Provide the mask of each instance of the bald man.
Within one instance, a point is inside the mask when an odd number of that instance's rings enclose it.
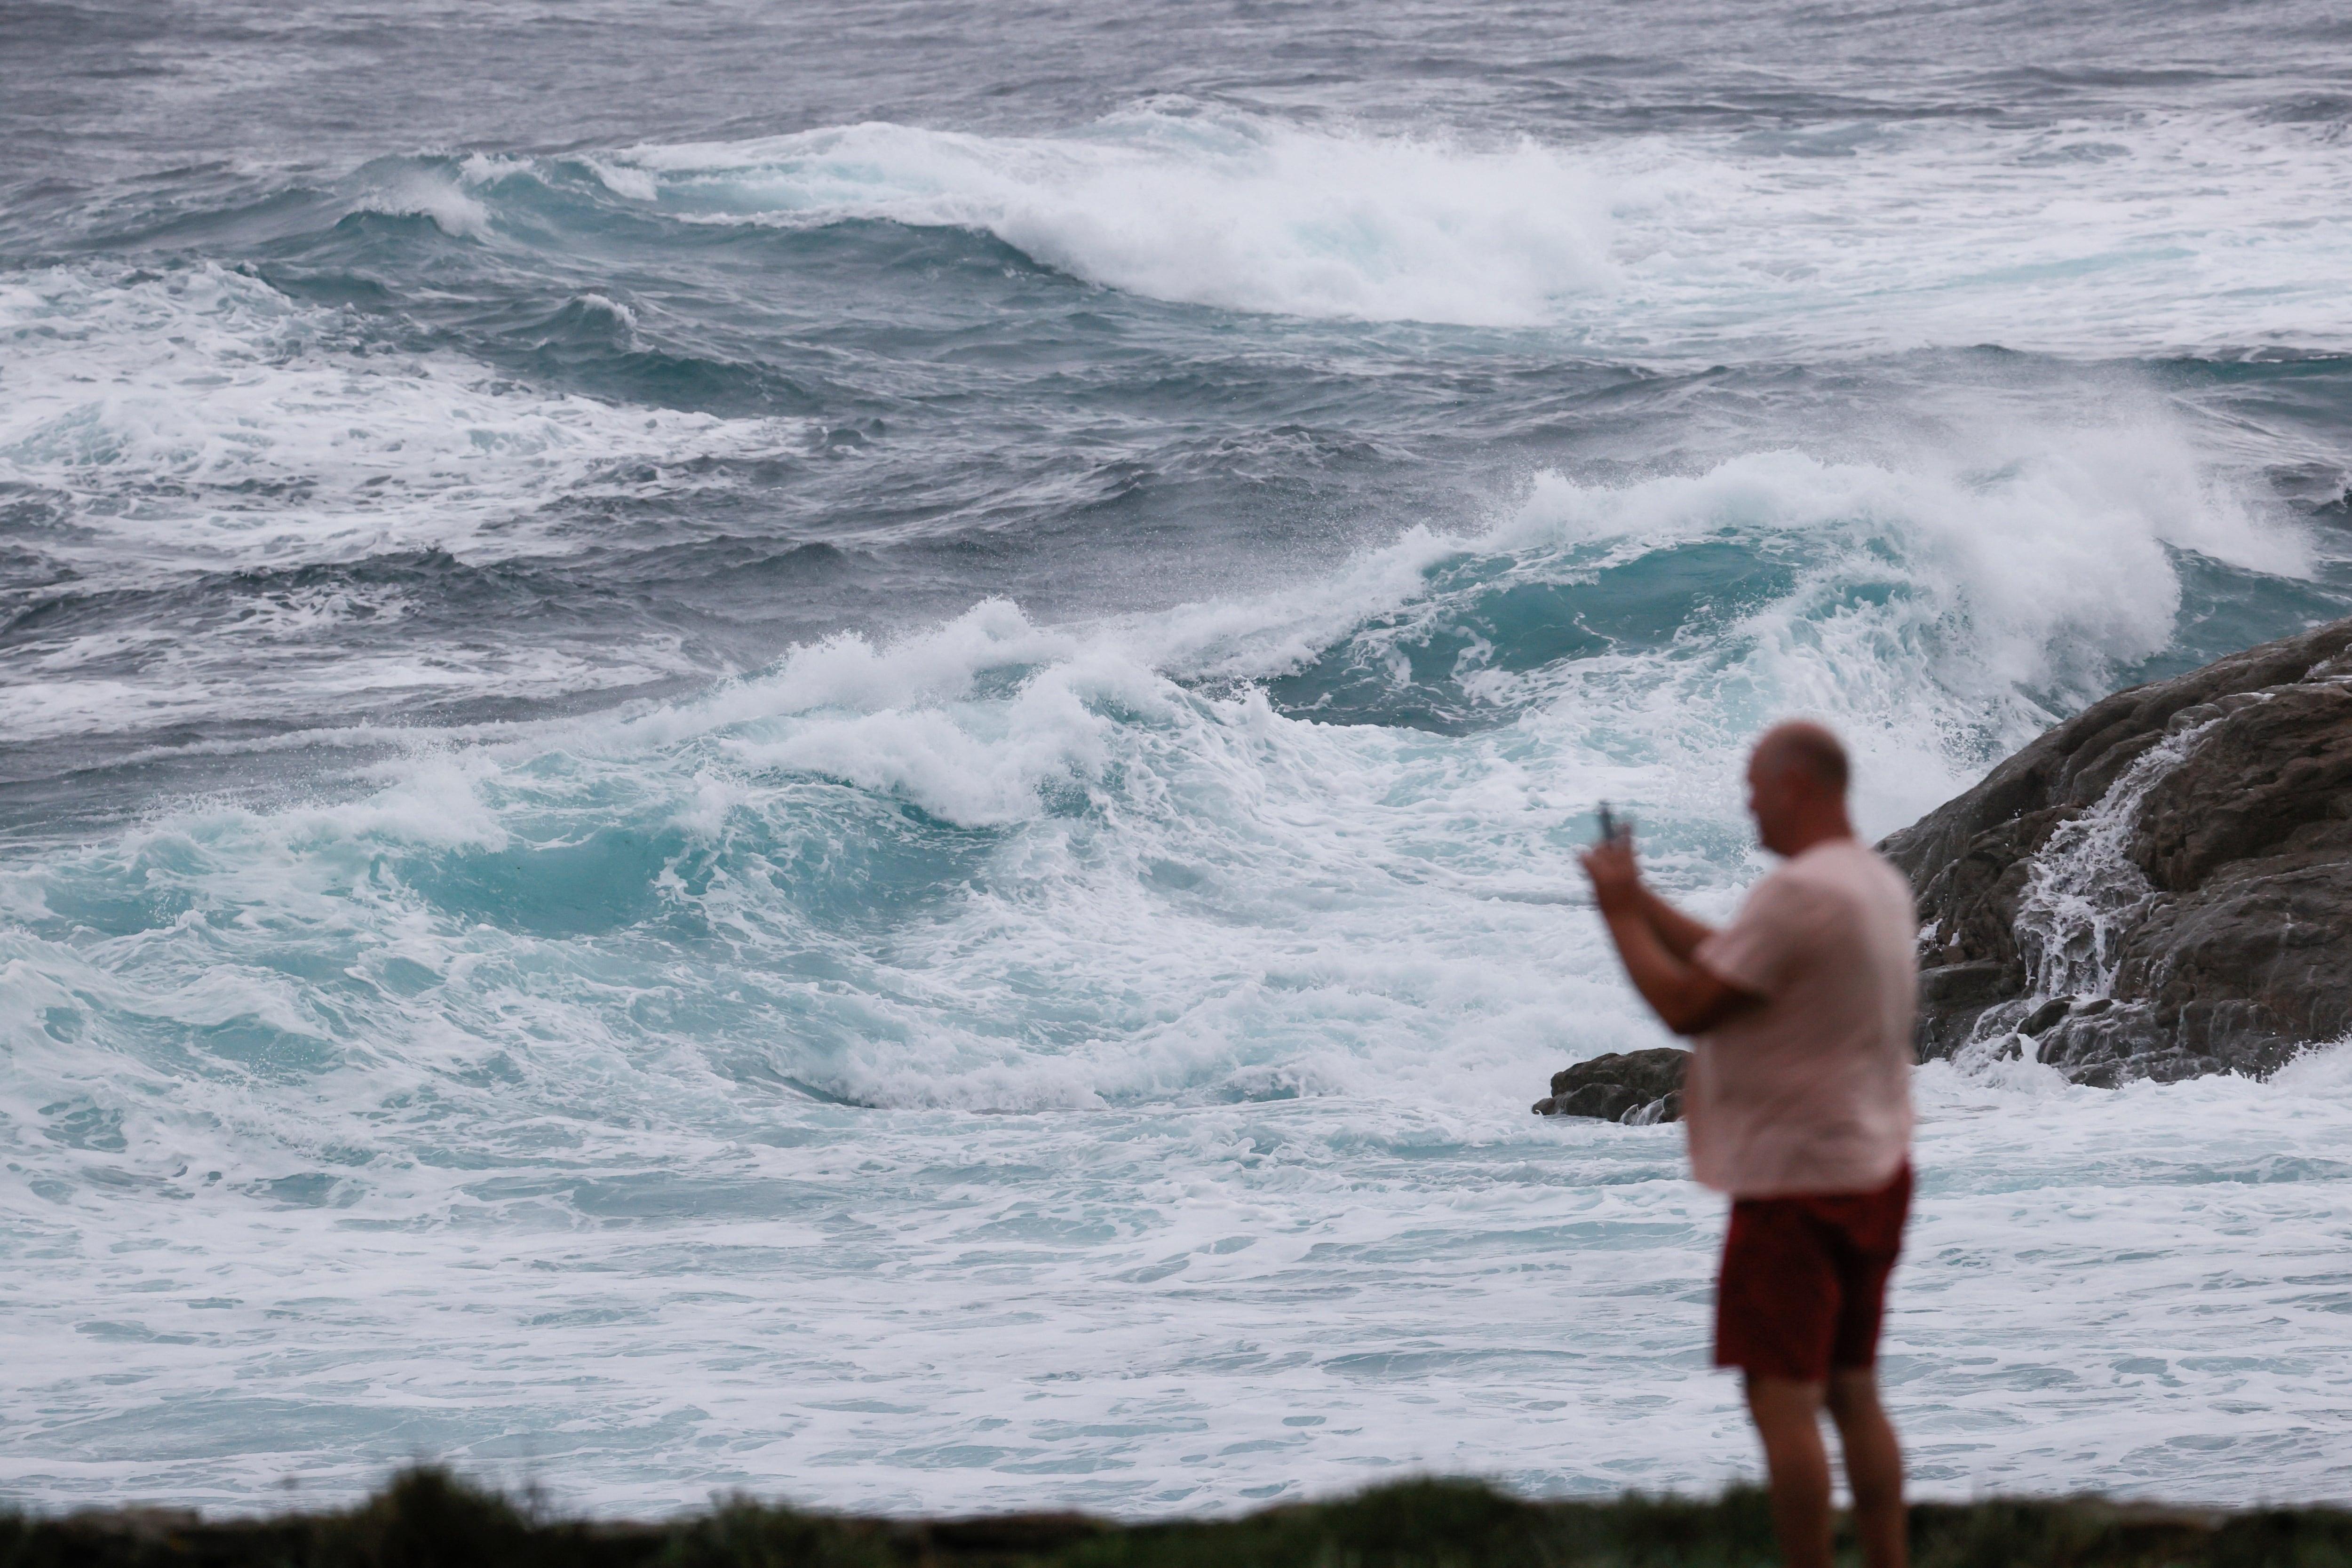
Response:
[[[1694,1175],[1734,1199],[1717,1287],[1715,1364],[1742,1369],[1748,1406],[1765,1451],[1776,1526],[1789,1568],[1830,1568],[1830,1473],[1819,1420],[1824,1407],[1839,1430],[1864,1556],[1870,1568],[1901,1568],[1906,1559],[1900,1446],[1879,1401],[1874,1362],[1885,1289],[1898,1250],[1910,1197],[1912,1034],[1916,1004],[1916,913],[1906,880],[1855,837],[1846,810],[1847,757],[1835,736],[1815,723],[1784,723],[1761,737],[1748,765],[1748,803],[1763,847],[1785,859],[1751,890],[1735,921],[1718,931],[1676,910],[1642,883],[1629,836],[1601,842],[1583,857],[1599,907],[1633,984],[1669,1028],[1696,1041],[1683,1098]]]

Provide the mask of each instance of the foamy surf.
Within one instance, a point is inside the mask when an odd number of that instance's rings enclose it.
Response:
[[[2060,353],[2210,352],[2287,340],[2307,348],[2352,239],[2328,213],[2346,194],[2319,128],[2212,112],[1996,131],[1964,124],[1843,127],[1843,136],[1692,133],[1559,142],[1300,127],[1269,117],[1181,105],[1116,113],[1074,135],[1008,139],[872,121],[741,142],[643,145],[598,155],[589,165],[613,195],[700,221],[814,226],[859,220],[975,228],[1086,280],[1168,301],[1297,316],[1565,330],[1580,348],[1668,362],[1737,350],[1869,351],[1986,342]]]
[[[396,323],[300,302],[259,279],[207,263],[156,278],[86,266],[19,273],[0,285],[0,330],[16,393],[0,416],[0,478],[74,499],[78,538],[59,551],[85,575],[110,585],[140,574],[360,558],[386,552],[438,549],[484,560],[554,545],[545,531],[512,527],[554,498],[627,484],[630,466],[805,449],[805,424],[618,407],[580,395],[538,394],[461,356],[403,343]]]

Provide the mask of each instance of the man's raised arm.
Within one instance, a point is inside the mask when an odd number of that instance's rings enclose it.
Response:
[[[1598,904],[1629,976],[1639,994],[1673,1032],[1685,1036],[1703,1034],[1759,998],[1721,980],[1694,960],[1695,949],[1712,932],[1712,928],[1679,911],[1642,883],[1629,841],[1614,837],[1593,847],[1582,857]]]
[[[1670,955],[1686,963],[1691,963],[1696,947],[1713,933],[1713,928],[1678,910],[1637,879],[1634,884],[1638,911]]]

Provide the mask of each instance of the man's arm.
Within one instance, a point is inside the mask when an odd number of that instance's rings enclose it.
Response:
[[[1597,845],[1582,858],[1601,910],[1624,967],[1639,994],[1673,1032],[1685,1036],[1703,1034],[1761,998],[1725,982],[1695,961],[1693,952],[1712,929],[1675,910],[1641,883],[1630,845],[1621,839]]]
[[[1713,928],[1680,911],[1638,880],[1634,885],[1639,900],[1639,912],[1672,957],[1689,963],[1696,947],[1713,933]]]

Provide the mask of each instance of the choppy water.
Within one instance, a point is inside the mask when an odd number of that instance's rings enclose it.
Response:
[[[1596,798],[1631,807],[1664,882],[1715,912],[1759,870],[1738,805],[1741,745],[1769,715],[1826,713],[1856,744],[1866,828],[1898,827],[2092,696],[2351,608],[2352,27],[2323,5],[1587,8],[1304,3],[1204,7],[29,6],[0,12],[0,1274],[12,1353],[0,1396],[0,1493],[45,1505],[152,1496],[235,1507],[351,1493],[424,1453],[601,1511],[665,1510],[731,1487],[846,1507],[1200,1510],[1436,1468],[1553,1494],[1713,1485],[1755,1468],[1730,1384],[1703,1365],[1718,1202],[1683,1180],[1678,1133],[1530,1118],[1554,1068],[1656,1039],[1568,889]],[[2274,1080],[2075,1089],[2029,1066],[1922,1072],[1921,1205],[1889,1330],[1888,1381],[1924,1489],[2342,1498],[2352,1384],[2352,1055],[2320,1053]]]

